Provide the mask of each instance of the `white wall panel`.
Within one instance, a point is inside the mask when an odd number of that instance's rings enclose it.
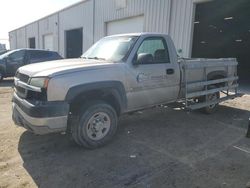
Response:
[[[125,33],[131,33],[142,32],[143,30],[144,21],[144,17],[142,16],[136,16],[138,17],[133,17],[120,20],[108,22],[107,25],[107,35],[111,35]]]
[[[43,48],[46,50],[54,51],[54,39],[53,34],[46,34],[48,35],[44,35],[43,38]]]
[[[26,42],[27,46],[25,47],[29,47],[29,38],[35,37],[35,42],[36,48],[39,48],[38,43],[39,43],[38,40],[39,40],[38,33],[38,22],[35,22],[26,26]]]
[[[17,48],[16,45],[17,47],[17,42],[16,31],[11,31],[13,32],[9,32],[9,38],[10,46],[10,50],[16,49]]]
[[[92,45],[93,41],[93,1],[87,1],[80,4],[77,4],[77,6],[72,6],[71,8],[63,10],[63,11],[59,13],[59,24],[60,22],[59,31],[60,38],[59,41],[60,45],[59,47],[59,51],[62,56],[66,56],[65,49],[66,42],[65,37],[65,31],[73,29],[82,28],[83,28],[83,52],[85,51]]]
[[[27,47],[26,34],[26,28],[24,27],[21,28],[16,31],[17,43],[16,49],[17,48],[25,48]]]
[[[117,8],[116,0],[96,0],[95,3],[95,41],[107,35],[106,23],[116,20],[143,15],[144,15],[144,24],[143,31],[150,32],[155,32],[168,33],[169,29],[170,11],[171,0],[127,0],[125,8]]]
[[[38,30],[39,36],[39,48],[44,49],[44,36],[49,35],[53,35],[53,49],[56,51],[58,51],[59,47],[58,48],[59,43],[59,39],[58,41],[59,35],[58,31],[59,29],[58,15],[57,13],[55,14],[48,16],[50,17],[43,18],[43,19],[39,21],[39,27],[38,25],[39,32]]]
[[[181,49],[182,50],[182,54],[180,54],[184,57],[190,57],[191,53],[192,37],[194,10],[194,5],[193,0],[174,0],[172,1],[171,12],[170,33],[169,33],[173,40],[177,49]]]

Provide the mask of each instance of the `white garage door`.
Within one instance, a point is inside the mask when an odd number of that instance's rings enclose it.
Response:
[[[134,17],[126,19],[116,21],[108,22],[107,25],[107,35],[111,35],[124,33],[128,33],[143,32],[143,27],[144,17],[142,16],[137,16],[139,17]]]
[[[44,41],[43,40],[44,48],[45,50],[49,50],[53,51],[54,50],[53,39],[53,35],[51,34],[47,34],[49,35],[44,35],[43,39]]]

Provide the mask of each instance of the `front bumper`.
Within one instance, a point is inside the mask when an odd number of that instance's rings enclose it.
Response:
[[[28,101],[19,97],[14,93],[13,100],[12,98],[13,111],[12,118],[16,125],[23,127],[32,132],[36,134],[41,134],[39,135],[46,134],[56,132],[62,132],[66,131],[67,125],[68,115],[69,111],[69,107],[68,103],[64,102],[44,102],[32,101]]]

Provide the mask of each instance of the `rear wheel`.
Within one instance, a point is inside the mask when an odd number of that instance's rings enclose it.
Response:
[[[209,102],[214,101],[220,98],[220,92],[216,92],[214,93],[213,93],[203,97],[202,100],[202,102],[206,102],[205,101]],[[216,104],[213,104],[203,108],[202,111],[207,114],[211,114],[215,112],[218,108],[218,103],[214,103]],[[214,89],[217,87],[213,85],[211,86],[209,86],[208,89]]]
[[[112,139],[116,132],[117,128],[117,116],[116,112],[113,107],[106,103],[101,101],[93,101],[83,106],[79,113],[79,117],[77,122],[71,125],[71,133],[74,140],[77,144],[85,147],[93,149],[99,147],[100,147],[106,144]]]

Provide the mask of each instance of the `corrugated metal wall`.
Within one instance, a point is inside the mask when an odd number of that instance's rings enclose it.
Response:
[[[179,54],[185,57],[190,57],[191,55],[191,51],[193,27],[194,9],[194,5],[193,0],[174,0],[172,1],[171,12],[170,31],[169,33],[173,40],[175,44],[177,50],[180,49],[182,50],[182,54]]]
[[[58,20],[58,14],[54,14],[52,15],[51,15],[38,21],[38,34],[39,38],[38,43],[38,48],[44,48],[44,36],[46,35],[53,34],[53,46],[55,51],[57,51],[59,50],[58,43],[59,39],[58,28],[59,27]]]
[[[191,55],[192,36],[194,9],[194,0],[86,0],[63,10],[31,24],[16,30],[17,42],[14,41],[16,37],[10,37],[10,44],[12,48],[28,47],[28,37],[37,36],[37,48],[43,48],[43,36],[46,34],[53,34],[54,38],[54,46],[55,50],[60,52],[61,55],[65,56],[65,31],[70,29],[83,28],[83,51],[87,50],[93,43],[106,35],[107,23],[111,21],[123,19],[143,15],[144,17],[144,22],[143,31],[150,32],[158,32],[170,34],[173,39],[177,49],[182,49],[182,56],[187,57]],[[9,34],[13,35],[14,31]],[[13,47],[16,43],[18,46]]]
[[[17,39],[16,48],[23,48],[27,47],[26,34],[26,28],[24,27],[22,28],[21,28],[16,31],[16,35]]]
[[[29,47],[29,38],[35,37],[35,44],[37,48],[38,46],[38,39],[39,41],[38,36],[39,36],[38,33],[38,22],[34,22],[36,23],[33,23],[29,25],[26,26],[26,40],[27,46],[25,47]]]
[[[59,12],[59,52],[63,55],[65,55],[65,45],[66,47],[65,38],[65,32],[72,29],[83,28],[83,51],[86,51],[93,43],[93,1],[87,1],[83,3],[66,10]]]
[[[169,28],[170,8],[170,0],[127,0],[127,4],[126,7],[121,9],[116,7],[116,0],[96,0],[95,3],[95,41],[105,36],[106,34],[106,23],[112,21],[142,15],[144,15],[144,31],[150,32],[152,31],[157,32],[168,33]]]
[[[9,32],[9,35],[10,47],[11,50],[18,48],[15,46],[17,46],[17,42],[16,31],[11,31],[13,32]]]

